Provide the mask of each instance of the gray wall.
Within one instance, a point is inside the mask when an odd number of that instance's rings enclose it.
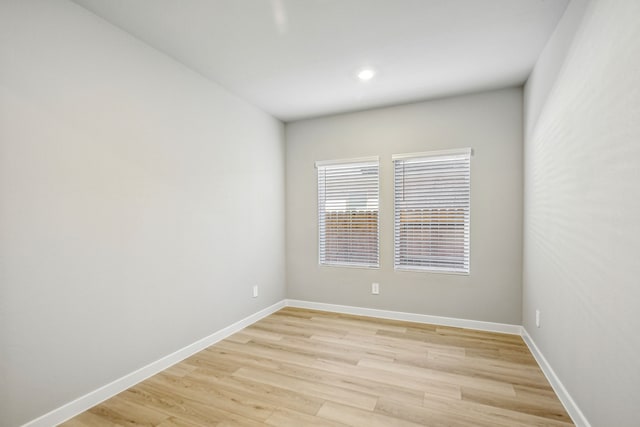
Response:
[[[571,0],[560,21],[540,55],[525,87],[525,135],[530,135],[544,106],[545,101],[554,84],[569,49],[575,33],[580,24],[589,0]]]
[[[573,12],[584,16],[561,66],[545,63],[544,55],[527,85],[527,108],[539,87],[536,77],[552,71],[542,78],[556,80],[544,102],[537,122],[531,124],[531,132],[525,143],[524,286],[523,324],[571,395],[593,426],[638,426],[640,330],[640,263],[638,259],[640,236],[640,52],[640,3],[636,0],[593,0],[582,13],[579,5]],[[536,328],[534,318],[535,309],[541,310],[541,326]],[[554,43],[566,42],[553,37],[547,49],[555,49]]]
[[[283,124],[72,3],[64,1],[3,1],[0,9],[0,425],[15,427],[285,298],[284,257],[284,157]],[[251,299],[251,286],[260,285],[260,298]]]
[[[522,90],[517,88],[439,100],[294,122],[286,125],[286,144],[287,284],[288,298],[452,317],[516,324],[521,322],[522,124]],[[392,154],[427,151],[471,146],[476,151],[472,161],[471,245],[470,276],[414,272],[393,272],[393,175]],[[317,191],[315,161],[358,157],[380,155],[380,222],[380,269],[366,269],[318,266]],[[380,295],[370,295],[370,282],[380,282]]]

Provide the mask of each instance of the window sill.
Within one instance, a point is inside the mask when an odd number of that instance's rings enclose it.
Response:
[[[449,275],[466,276],[470,276],[470,271],[465,272],[461,271],[437,270],[424,268],[414,267],[415,268],[407,267],[394,267],[394,271],[403,272],[410,272],[427,273],[444,274]]]

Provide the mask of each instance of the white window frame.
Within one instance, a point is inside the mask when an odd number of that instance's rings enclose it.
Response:
[[[471,159],[473,152],[471,148],[393,155],[394,171],[394,269],[440,273],[470,275],[471,177]],[[417,211],[418,219],[414,225],[415,232],[402,232],[411,226],[408,221],[403,222],[401,216],[408,211]],[[454,224],[441,222],[443,209],[453,213]],[[455,186],[444,185],[438,182],[450,181],[452,177],[457,181]],[[405,191],[410,191],[414,194],[412,200],[404,200]],[[444,166],[450,165],[451,169],[444,172],[437,167],[439,162]],[[412,187],[405,181],[409,172],[412,176]],[[459,219],[462,219],[462,241],[459,236],[460,229]],[[428,220],[420,219],[425,214],[432,219]],[[411,167],[412,171],[407,171],[406,167]],[[447,217],[452,218],[450,212]]]
[[[379,269],[379,256],[380,238],[379,234],[380,216],[380,185],[379,156],[373,156],[349,159],[321,161],[316,162],[318,193],[318,261],[321,266],[366,268]],[[358,204],[364,204],[363,215],[368,215],[364,212],[372,210],[376,212],[374,246],[360,252],[345,250],[345,246],[355,245],[359,244],[358,239],[364,236],[353,235],[352,222],[344,222],[347,227],[344,235],[333,239],[333,244],[327,241],[331,239],[327,234],[327,212],[332,210],[338,215],[345,215],[350,211],[347,207],[348,203],[354,201]],[[351,198],[350,190],[346,189],[344,194],[336,193],[336,186],[340,185],[337,180],[344,180],[343,184],[350,182],[349,178],[339,176],[341,171],[356,170],[363,167],[370,168],[375,167],[375,181],[368,179],[359,183],[355,177],[353,183],[358,186],[364,186],[370,191],[375,191],[375,197],[370,199],[368,195],[356,194],[355,199]],[[327,171],[333,174],[333,189],[329,190],[334,193],[333,199],[327,195]],[[335,252],[331,254],[331,246]],[[345,204],[341,210],[341,203]],[[369,234],[364,238],[371,238]],[[339,199],[346,196],[345,200]]]

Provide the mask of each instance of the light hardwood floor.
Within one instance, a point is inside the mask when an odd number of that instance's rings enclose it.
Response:
[[[181,426],[296,426],[567,426],[573,424],[524,343],[519,336],[291,308],[286,308],[263,319],[238,333],[125,391],[63,424],[68,427],[126,425]]]

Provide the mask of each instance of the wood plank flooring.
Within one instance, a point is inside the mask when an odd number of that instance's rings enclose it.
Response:
[[[64,423],[68,427],[131,425],[160,426],[376,426],[568,426],[573,424],[524,343],[519,336],[291,308],[285,308]]]

